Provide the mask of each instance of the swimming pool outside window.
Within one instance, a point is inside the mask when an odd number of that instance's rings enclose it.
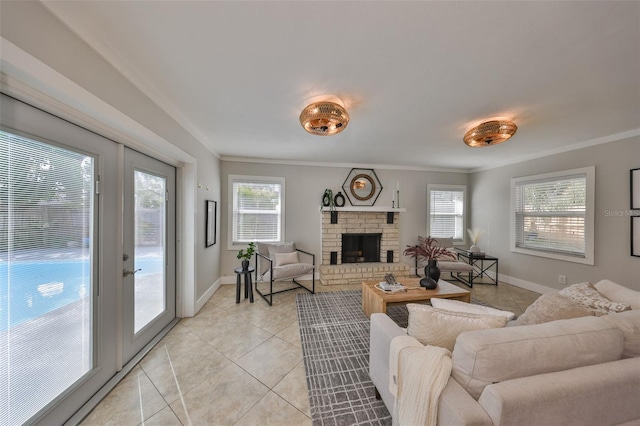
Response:
[[[0,424],[22,424],[93,368],[93,296],[94,268],[93,253],[94,193],[95,159],[82,153],[9,133],[0,130]]]

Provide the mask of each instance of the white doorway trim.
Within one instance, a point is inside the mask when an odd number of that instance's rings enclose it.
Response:
[[[0,37],[2,52],[0,59],[0,91],[112,140],[147,154],[177,167],[177,247],[176,314],[180,317],[193,316],[196,311],[196,267],[195,263],[196,229],[195,213],[197,209],[196,203],[197,173],[196,159],[178,147],[108,104],[96,96],[4,38]]]

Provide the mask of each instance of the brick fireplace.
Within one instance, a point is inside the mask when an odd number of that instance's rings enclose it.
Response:
[[[320,266],[320,278],[323,285],[358,284],[366,280],[382,280],[387,273],[392,273],[397,277],[409,276],[409,266],[399,262],[400,256],[399,229],[400,211],[382,211],[363,207],[359,209],[351,208],[337,211],[336,223],[332,223],[331,211],[322,211],[322,262]],[[375,244],[375,249],[379,253],[371,253],[372,247],[367,245],[358,246],[357,241],[366,241],[370,244]],[[349,241],[344,247],[347,252],[343,253],[343,241]],[[349,237],[354,237],[344,239],[343,235]]]

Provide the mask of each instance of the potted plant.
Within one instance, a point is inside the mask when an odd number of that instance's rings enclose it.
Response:
[[[437,239],[432,238],[430,237],[418,237],[418,245],[408,246],[403,253],[407,256],[418,259],[423,258],[428,262],[424,270],[425,274],[425,278],[420,281],[420,285],[428,289],[435,289],[440,276],[440,270],[437,265],[437,259],[449,259],[456,260],[456,255],[445,248],[437,245]]]
[[[237,257],[237,258],[242,260],[242,268],[243,270],[247,270],[249,265],[249,262],[255,252],[255,244],[254,242],[250,242],[246,250],[242,249],[238,252]]]

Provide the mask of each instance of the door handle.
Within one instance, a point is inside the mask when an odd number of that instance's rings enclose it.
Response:
[[[141,268],[139,269],[133,270],[133,271],[125,269],[123,271],[123,277],[125,277],[129,275],[132,275],[142,270]]]

